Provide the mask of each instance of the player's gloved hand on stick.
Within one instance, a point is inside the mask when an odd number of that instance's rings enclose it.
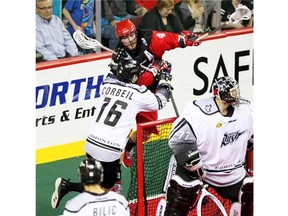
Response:
[[[110,64],[109,63],[110,69],[113,73],[113,74],[117,74],[118,65],[122,58],[123,59],[128,59],[127,53],[125,52],[124,48],[119,48],[119,47],[114,51],[118,54],[113,54],[112,57]]]
[[[175,89],[173,87],[170,82],[171,81],[167,81],[162,79],[163,80],[160,80],[157,88],[158,88],[159,91],[159,88],[165,88],[170,91]]]
[[[159,80],[166,80],[164,81],[168,82],[172,80],[172,75],[171,74],[166,72],[162,72],[159,76]]]
[[[165,97],[167,101],[169,101],[172,95],[172,92],[170,92],[174,89],[171,84],[164,80],[160,80],[158,85],[157,90],[158,90],[156,94],[161,94]]]
[[[170,64],[168,61],[161,59],[163,60],[155,60],[152,66],[160,72],[158,73],[163,72],[165,72],[170,73],[172,68],[171,62]]]
[[[119,63],[121,59],[126,59],[128,58],[127,54],[124,49],[125,48],[119,48],[119,47],[114,51],[118,54],[113,54],[112,59],[114,62],[115,63],[119,64],[117,63]]]
[[[172,77],[171,73],[172,65],[168,61],[164,60],[155,60],[152,66],[152,71],[154,71],[156,72],[152,74],[160,80],[163,79],[167,81],[171,81]]]
[[[201,43],[201,41],[196,41],[199,36],[196,34],[192,32],[185,30],[184,29],[181,33],[182,37],[181,35],[179,41],[181,47],[192,46],[199,46]]]

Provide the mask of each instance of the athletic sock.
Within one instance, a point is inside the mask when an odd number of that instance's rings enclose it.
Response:
[[[135,142],[131,140],[131,139],[130,137],[126,145],[125,150],[126,151],[130,152],[132,149],[132,148],[136,146],[136,143]]]

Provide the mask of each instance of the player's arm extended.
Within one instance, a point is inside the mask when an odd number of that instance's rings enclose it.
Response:
[[[192,33],[192,32],[187,31],[183,31],[183,33],[179,34],[171,32],[164,32],[152,31],[151,34],[152,34],[150,40],[149,48],[154,55],[156,59],[162,59],[162,57],[165,51],[166,51],[180,47],[185,48],[183,47],[190,46],[197,46],[202,42],[195,42],[198,37],[197,35]]]
[[[171,149],[173,150],[177,163],[182,166],[190,172],[192,177],[199,177],[203,178],[205,175],[202,165],[202,160],[198,150],[197,143],[197,139],[195,135],[191,125],[185,118],[179,117],[174,123],[172,129],[170,133],[168,142]]]

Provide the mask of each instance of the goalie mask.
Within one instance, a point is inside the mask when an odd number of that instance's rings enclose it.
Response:
[[[103,168],[100,162],[92,158],[89,158],[84,160],[79,164],[78,171],[79,178],[82,184],[101,184],[99,183],[103,181]]]
[[[237,104],[239,103],[240,93],[238,82],[234,79],[230,77],[226,76],[218,78],[217,78],[213,84],[212,88],[213,92],[214,97],[215,96],[222,101],[230,103],[234,103]]]
[[[127,60],[122,59],[119,63],[118,67],[117,76],[119,80],[128,83],[136,83],[139,77],[139,75],[141,71],[141,68],[140,63],[132,59],[125,59]]]

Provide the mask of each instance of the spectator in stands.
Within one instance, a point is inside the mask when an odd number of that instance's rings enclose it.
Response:
[[[179,33],[184,30],[184,28],[179,18],[173,13],[174,7],[174,0],[158,0],[156,6],[147,12],[143,17],[138,29],[147,30],[165,31],[170,32]]]
[[[195,33],[202,33],[206,31],[206,30],[209,26],[208,22],[208,18],[210,14],[216,3],[216,1],[212,1],[210,0],[206,2],[205,0],[182,0],[176,4],[174,9],[176,13],[180,19],[185,29],[191,31]]]
[[[83,187],[84,191],[73,198],[66,203],[64,211],[63,216],[69,216],[73,215],[84,216],[100,215],[100,211],[104,215],[109,216],[113,215],[124,216],[130,216],[130,210],[129,212],[128,202],[124,196],[116,193],[112,191],[108,191],[104,190],[101,186],[101,182],[103,181],[103,167],[100,162],[92,158],[88,158],[80,162],[78,169],[78,176],[81,183]],[[61,183],[61,178],[58,179],[57,185]]]
[[[60,18],[52,14],[52,0],[36,0],[36,50],[42,54],[45,61],[49,61],[71,56],[76,56],[80,54],[75,43],[73,39],[67,30],[64,26]]]
[[[226,1],[221,1],[221,24],[228,21],[228,16],[235,12],[236,7],[237,9],[238,4],[242,4],[246,6],[252,11],[253,9],[253,1],[249,0],[228,0]],[[239,28],[252,27],[253,25],[253,16],[248,20],[244,20],[240,22],[236,23],[231,23],[225,26],[224,29],[230,29]],[[216,25],[216,11],[215,11],[212,17],[212,24],[213,28],[219,27],[217,26]]]
[[[115,49],[119,42],[119,40],[115,33],[115,27],[116,23],[122,20],[127,19],[132,19],[136,17],[137,16],[141,16],[145,14],[147,10],[143,7],[139,6],[138,7],[134,0],[101,0],[102,5],[101,32],[101,37],[108,40],[108,45],[110,49]]]
[[[44,60],[48,61],[71,56],[76,56],[80,54],[75,43],[73,39],[70,34],[64,26],[60,18],[52,14],[52,0],[36,0],[36,50],[44,56]]]
[[[95,0],[68,0],[65,5],[62,11],[65,18],[68,20],[67,29],[71,35],[72,36],[75,31],[79,29],[80,30],[85,33],[85,35],[91,38],[95,38],[96,30],[96,26],[94,21],[95,5]],[[81,47],[77,46],[80,51],[84,54],[94,53],[95,51],[92,49],[82,49]]]
[[[36,57],[35,55],[36,59],[36,63],[44,61],[43,60],[44,56],[36,50]]]

